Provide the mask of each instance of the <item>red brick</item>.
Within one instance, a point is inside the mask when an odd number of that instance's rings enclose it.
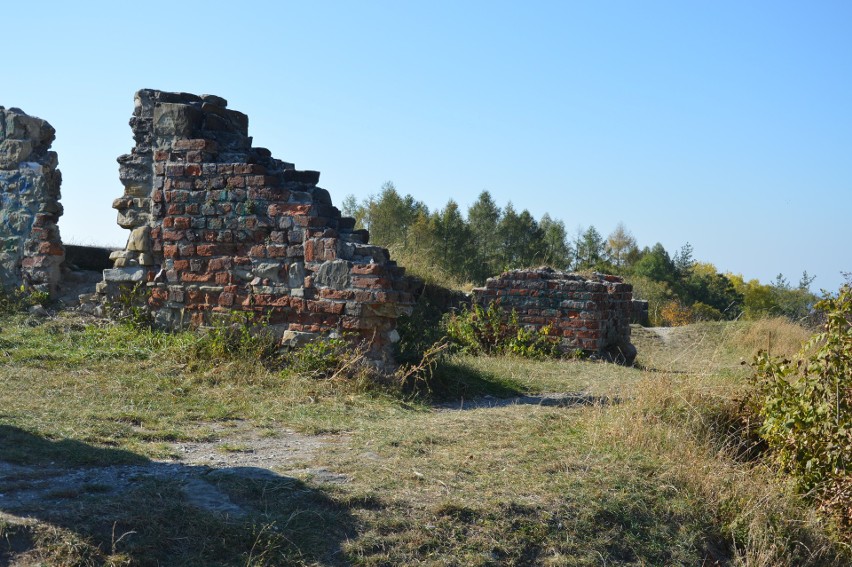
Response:
[[[351,300],[354,298],[355,292],[350,290],[336,290],[325,288],[320,290],[320,297],[324,299],[335,300]]]
[[[44,254],[54,256],[63,254],[64,250],[61,244],[54,242],[41,242],[38,247],[38,254]]]
[[[281,245],[269,245],[265,247],[266,249],[266,253],[269,258],[279,258],[288,256],[288,247]]]
[[[352,287],[367,289],[392,289],[393,285],[391,281],[385,278],[365,276],[352,276],[351,283]]]
[[[191,283],[198,283],[213,282],[215,279],[215,275],[210,273],[198,273],[182,272],[180,278],[181,276],[181,281]]]
[[[259,164],[234,164],[234,173],[239,174],[254,174],[265,175],[267,172],[267,168]]]
[[[308,204],[271,204],[268,208],[268,216],[293,216],[306,215],[310,213],[312,205]]]
[[[351,272],[354,275],[384,275],[386,268],[381,264],[376,263],[370,264],[356,264],[358,263],[352,265]]]
[[[176,229],[186,229],[191,227],[191,221],[189,217],[174,217],[173,222],[173,227]],[[167,218],[163,221],[168,220]]]
[[[249,256],[256,258],[266,258],[267,247],[261,245],[257,245],[251,247],[249,251]]]
[[[165,174],[169,177],[180,177],[184,175],[185,168],[184,164],[170,163],[166,165]]]
[[[176,241],[181,240],[185,238],[185,230],[163,230],[163,240],[170,241]],[[168,218],[163,221],[168,220]]]
[[[234,175],[227,178],[226,186],[230,188],[241,188],[245,187],[245,177],[241,176]]]

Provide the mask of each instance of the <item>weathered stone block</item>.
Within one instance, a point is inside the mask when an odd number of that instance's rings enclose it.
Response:
[[[144,281],[147,270],[141,267],[126,267],[124,268],[117,268],[107,269],[103,271],[104,281],[111,282],[127,282],[136,283]]]

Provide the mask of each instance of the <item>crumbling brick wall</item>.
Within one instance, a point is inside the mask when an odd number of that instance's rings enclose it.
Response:
[[[7,288],[24,286],[32,290],[55,293],[60,280],[64,253],[57,222],[63,211],[60,201],[61,174],[57,167],[57,154],[49,149],[55,137],[55,130],[44,120],[30,116],[16,108],[6,109],[0,105],[0,284]]]
[[[521,325],[537,329],[549,326],[551,335],[559,338],[564,350],[580,349],[593,354],[631,363],[637,352],[630,342],[630,327],[632,286],[616,276],[597,274],[591,277],[561,272],[544,267],[536,269],[512,270],[487,280],[485,286],[473,290],[474,302],[485,307],[494,301],[507,313],[514,310]]]
[[[118,158],[125,194],[112,204],[118,211],[118,224],[131,231],[125,250],[113,253],[114,267],[104,271],[104,281],[97,287],[103,304],[132,287],[143,289],[148,306],[160,324],[172,328],[210,324],[214,315],[238,311],[256,314],[287,344],[295,345],[322,333],[354,333],[371,342],[374,358],[387,358],[389,345],[398,338],[395,329],[397,316],[411,311],[411,282],[383,248],[369,245],[367,231],[354,229],[354,219],[342,217],[326,190],[318,187],[319,172],[297,170],[293,164],[274,159],[267,149],[251,147],[247,115],[227,108],[227,102],[220,97],[142,90],[136,94],[134,111],[130,123],[136,144],[131,153]]]

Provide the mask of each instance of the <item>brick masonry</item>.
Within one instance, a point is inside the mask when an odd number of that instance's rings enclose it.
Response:
[[[114,268],[105,270],[96,299],[101,307],[132,288],[144,290],[144,300],[160,325],[170,328],[208,325],[219,315],[237,312],[254,314],[287,345],[296,345],[326,333],[351,333],[371,342],[371,355],[378,360],[389,360],[390,344],[399,338],[395,329],[397,316],[410,312],[413,304],[412,282],[381,247],[369,245],[367,231],[354,229],[354,219],[342,217],[327,191],[318,186],[320,172],[297,170],[293,164],[274,159],[268,149],[252,147],[247,115],[227,108],[227,101],[217,96],[142,90],[136,93],[134,111],[130,123],[136,144],[131,153],[118,158],[124,194],[112,204],[118,212],[118,224],[131,231],[125,249],[113,253]]]
[[[30,116],[16,108],[6,109],[0,106],[0,284],[6,288],[23,286],[27,289],[55,294],[61,277],[61,267],[64,261],[64,250],[61,241],[57,222],[63,211],[60,201],[61,174],[57,167],[57,154],[49,149],[55,137],[55,130],[44,120]]]
[[[632,363],[637,353],[630,341],[630,326],[632,295],[632,286],[616,276],[596,274],[591,277],[561,272],[543,267],[538,269],[512,270],[487,280],[485,287],[473,289],[474,301],[483,307],[495,302],[506,312],[515,311],[520,324],[537,330],[549,326],[551,335],[559,338],[565,350],[579,349],[595,355]]]

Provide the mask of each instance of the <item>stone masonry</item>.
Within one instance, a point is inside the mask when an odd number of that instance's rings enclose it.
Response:
[[[113,253],[114,267],[104,271],[104,278],[97,289],[100,308],[132,289],[141,294],[158,324],[168,328],[209,325],[217,316],[237,312],[253,314],[281,339],[283,345],[295,346],[322,334],[351,333],[370,342],[372,358],[387,360],[390,344],[399,338],[395,329],[397,316],[410,312],[413,304],[411,282],[382,247],[368,245],[368,231],[354,229],[354,219],[342,217],[326,190],[318,187],[319,171],[298,171],[293,164],[274,159],[268,149],[252,147],[246,115],[228,108],[225,100],[217,96],[142,90],[135,94],[135,110],[130,122],[136,144],[131,153],[118,158],[124,195],[112,204],[118,211],[118,224],[131,231],[125,249]]]
[[[63,211],[60,200],[61,173],[57,168],[57,154],[49,149],[55,137],[55,130],[44,120],[30,116],[16,108],[6,109],[0,105],[0,285],[7,288],[17,288],[23,285],[26,289],[54,294],[60,281],[64,254],[57,222]]]
[[[513,270],[488,279],[484,287],[473,289],[474,302],[485,307],[494,301],[506,312],[515,311],[520,324],[537,330],[549,326],[551,336],[559,337],[564,350],[580,349],[596,356],[602,356],[631,364],[636,356],[636,349],[630,342],[630,327],[632,286],[616,276],[596,274],[591,277],[561,272],[543,267],[537,269]]]

